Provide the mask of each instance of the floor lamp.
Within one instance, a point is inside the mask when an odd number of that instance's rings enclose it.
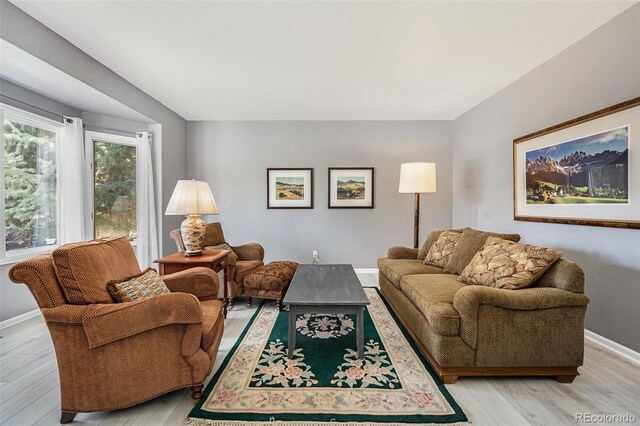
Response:
[[[414,162],[410,163],[405,163],[401,164],[400,178],[399,183],[399,193],[415,193],[414,210],[414,248],[418,248],[419,228],[420,202],[420,193],[432,193],[436,192],[436,164],[428,162]]]

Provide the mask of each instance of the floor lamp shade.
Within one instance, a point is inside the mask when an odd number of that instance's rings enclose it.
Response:
[[[185,249],[185,256],[191,256],[203,254],[201,248],[205,230],[204,223],[200,217],[203,214],[218,214],[218,209],[214,198],[208,183],[203,181],[189,180],[180,180],[177,183],[165,212],[166,215],[187,215],[186,219],[181,223],[181,233]]]
[[[405,163],[401,164],[400,178],[399,183],[399,193],[415,193],[414,204],[414,248],[418,248],[419,228],[419,223],[420,193],[436,192],[436,164],[429,162],[414,162],[410,163]]]

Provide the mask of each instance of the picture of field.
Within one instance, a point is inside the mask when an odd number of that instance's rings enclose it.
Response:
[[[628,160],[629,138],[629,125],[535,150],[526,153],[526,204],[613,204],[628,203],[629,181]]]
[[[337,181],[337,200],[360,200],[365,198],[365,176],[350,176],[348,177],[343,177]]]
[[[304,177],[288,177],[280,176],[276,178],[276,200],[300,200],[304,199]]]

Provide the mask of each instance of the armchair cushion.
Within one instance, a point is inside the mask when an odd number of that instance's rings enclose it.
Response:
[[[154,268],[149,267],[140,274],[127,278],[121,281],[111,281],[107,284],[107,288],[113,298],[117,302],[129,302],[148,298],[171,292],[170,291]]]
[[[223,303],[218,300],[210,300],[206,301],[201,301],[202,317],[202,334],[200,346],[205,352],[216,342],[219,329],[224,324],[223,307]]]
[[[264,261],[264,248],[260,244],[256,243],[248,243],[243,245],[235,246],[230,247],[238,257],[239,260],[253,260]]]
[[[489,237],[482,248],[463,271],[458,280],[465,283],[512,290],[528,287],[534,282],[555,262],[561,257],[561,252],[554,250],[525,244],[521,244],[495,237]]]
[[[212,223],[205,223],[205,233],[204,238],[202,244],[203,247],[208,246],[213,246],[224,243],[226,242],[222,228],[221,224],[217,222]]]
[[[200,303],[195,296],[184,293],[167,293],[153,298],[117,304],[97,304],[88,306],[82,315],[82,323],[90,348],[95,348],[157,328],[171,324],[200,324],[203,319]]]
[[[53,251],[52,255],[55,271],[68,302],[75,304],[112,303],[113,299],[107,289],[107,282],[114,280],[119,280],[139,274],[141,271],[131,245],[125,237],[112,237],[103,239],[80,243],[66,244]]]
[[[456,246],[447,264],[444,268],[445,272],[459,275],[470,262],[478,251],[482,248],[488,237],[494,236],[515,242],[520,241],[520,235],[516,234],[500,234],[476,230],[471,228],[465,228],[462,233],[460,240]]]
[[[224,243],[208,246],[203,246],[204,249],[209,250],[232,250],[231,246],[229,246],[226,242]]]

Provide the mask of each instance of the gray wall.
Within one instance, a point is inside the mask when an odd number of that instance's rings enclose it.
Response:
[[[209,181],[221,214],[207,218],[222,222],[226,237],[233,244],[256,241],[265,246],[267,260],[287,259],[311,263],[313,250],[318,250],[322,262],[352,263],[356,268],[376,267],[376,259],[385,255],[388,247],[394,245],[412,245],[413,231],[413,194],[398,194],[399,164],[410,161],[433,161],[437,163],[438,193],[423,195],[421,222],[423,239],[428,228],[451,226],[451,169],[452,153],[450,121],[406,122],[188,122],[189,176]],[[266,171],[268,167],[314,167],[314,210],[267,210],[266,205]],[[375,209],[327,209],[327,170],[329,166],[344,167],[375,167]]]
[[[520,233],[524,242],[553,247],[562,250],[565,256],[578,262],[584,269],[587,277],[586,294],[592,299],[587,311],[586,328],[635,350],[640,350],[640,231],[514,221],[512,206],[512,139],[640,95],[640,5],[636,5],[508,87],[454,121],[453,225]],[[633,168],[640,171],[636,163]]]
[[[121,77],[33,18],[7,1],[0,0],[0,38],[44,61],[94,88],[162,125],[161,161],[162,178],[160,184],[162,197],[161,202],[163,212],[169,200],[177,180],[185,178],[187,170],[186,149],[186,121],[177,114]],[[180,224],[180,217],[162,216],[162,238],[164,254],[174,251],[174,247],[168,235],[169,231]]]

